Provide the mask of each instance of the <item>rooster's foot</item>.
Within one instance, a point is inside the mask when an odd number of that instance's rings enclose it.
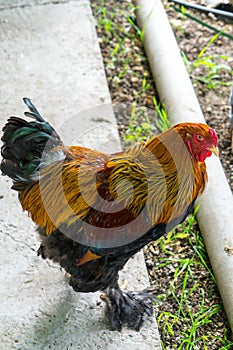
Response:
[[[153,314],[153,304],[155,297],[146,290],[138,292],[130,292],[122,291],[121,289],[108,287],[105,291],[107,296],[108,305],[110,310],[110,319],[112,328],[115,330],[121,331],[123,324],[128,324],[129,327],[139,331],[143,324],[146,319]]]

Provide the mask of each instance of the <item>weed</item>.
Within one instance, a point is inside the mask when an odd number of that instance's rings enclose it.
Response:
[[[192,215],[182,225],[181,231],[176,229],[155,243],[166,254],[167,258],[161,258],[156,267],[157,270],[172,265],[174,272],[172,281],[166,295],[162,294],[161,299],[165,302],[175,304],[178,306],[170,312],[166,311],[162,311],[157,319],[159,328],[163,330],[163,337],[166,338],[174,335],[177,328],[182,326],[182,331],[180,332],[179,347],[176,348],[181,350],[185,349],[189,350],[200,349],[208,349],[207,345],[210,341],[214,341],[215,337],[210,334],[203,334],[202,327],[212,322],[212,318],[222,310],[223,305],[216,303],[210,303],[211,294],[206,295],[197,277],[201,271],[207,270],[212,279],[214,285],[216,282],[211,270],[207,254],[203,240],[196,226],[196,220],[195,215],[198,207]],[[193,251],[182,255],[182,241],[187,239]],[[218,342],[226,347],[223,349],[229,349],[233,344],[224,335],[224,338],[218,338]],[[177,246],[178,237],[180,242],[177,249],[173,248]],[[166,349],[164,345],[162,349]]]
[[[230,65],[222,62],[228,62],[229,58],[228,56],[220,55],[205,55],[206,52],[209,46],[213,44],[220,34],[218,33],[212,37],[204,48],[200,52],[195,60],[189,61],[187,57],[184,52],[181,53],[185,64],[187,67],[191,78],[195,81],[203,84],[209,89],[216,89],[220,85],[228,86],[233,82],[224,80],[224,74],[228,73],[233,76],[233,71]]]
[[[157,116],[156,121],[156,126],[159,131],[159,132],[163,132],[169,129],[170,125],[170,121],[169,121],[167,112],[165,106],[157,100],[155,96],[153,98],[153,102],[155,107],[155,111]]]
[[[149,138],[153,137],[156,131],[157,130],[155,125],[151,123],[150,117],[148,113],[148,112],[152,112],[154,115],[154,111],[149,110],[146,108],[140,107],[140,109],[137,105],[137,102],[134,102],[132,106],[130,120],[130,122],[126,131],[125,136],[125,141],[132,143],[143,141],[144,141],[148,138]],[[140,122],[139,121],[139,120],[144,120]]]
[[[139,36],[140,41],[143,42],[145,33],[145,28],[141,29],[140,28],[137,24],[135,18],[134,18],[130,16],[128,16],[127,19],[130,24],[134,29],[137,36],[138,38]],[[136,11],[136,8],[135,9]]]
[[[162,104],[158,102],[155,96],[153,96],[153,102],[156,110],[154,110],[144,107],[137,106],[137,102],[135,101],[132,107],[131,112],[130,122],[126,131],[125,136],[125,141],[132,143],[136,142],[145,141],[153,137],[157,133],[162,132],[168,129],[170,125],[166,110]],[[139,94],[144,93],[149,86],[145,81],[143,77],[141,91],[139,91]]]

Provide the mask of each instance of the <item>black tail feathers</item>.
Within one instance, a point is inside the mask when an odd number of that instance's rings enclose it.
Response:
[[[9,118],[3,129],[3,135],[1,139],[3,141],[3,145],[1,149],[2,161],[0,167],[1,170],[4,175],[8,175],[14,182],[13,188],[20,191],[29,183],[38,180],[39,172],[43,164],[46,165],[46,162],[53,149],[56,148],[55,152],[58,159],[62,159],[64,148],[63,144],[59,136],[52,126],[46,121],[42,117],[29,98],[24,98],[23,100],[31,112],[24,112],[25,116],[33,118],[35,120],[30,122],[23,119],[13,116]],[[50,157],[55,161],[57,157]]]
[[[29,98],[23,98],[23,100],[26,106],[29,108],[30,112],[27,112],[27,111],[23,114],[26,116],[31,117],[41,122],[45,122],[45,121],[40,114]]]

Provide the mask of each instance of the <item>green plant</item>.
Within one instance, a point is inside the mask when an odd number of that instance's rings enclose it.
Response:
[[[198,209],[197,207],[194,214],[187,219],[182,225],[180,230],[175,229],[166,236],[162,238],[155,244],[166,254],[166,258],[161,258],[156,267],[157,270],[165,268],[170,265],[174,268],[173,279],[166,294],[160,295],[163,302],[169,302],[176,305],[172,312],[162,311],[157,318],[159,329],[163,329],[163,338],[174,336],[177,328],[183,328],[179,335],[179,345],[177,349],[181,350],[185,349],[189,350],[208,349],[207,343],[215,340],[215,336],[210,333],[207,335],[202,333],[202,327],[212,322],[212,318],[222,310],[223,305],[218,303],[210,303],[211,293],[207,295],[198,279],[201,271],[208,273],[212,280],[213,286],[216,282],[210,266],[203,240],[196,226],[196,220],[195,216]],[[224,346],[222,349],[230,349],[233,343],[227,339],[227,334],[222,338],[218,338],[218,343]],[[182,246],[182,241],[188,241],[190,245],[191,251],[183,255],[180,246]],[[177,242],[181,242],[175,250]],[[176,250],[180,250],[180,254],[176,254]],[[165,344],[162,349],[166,349]],[[196,305],[193,300],[195,297]]]
[[[229,61],[229,57],[224,55],[205,55],[206,52],[209,46],[213,44],[216,40],[220,34],[218,33],[212,37],[204,48],[200,52],[197,56],[197,58],[192,61],[188,59],[184,52],[181,53],[185,64],[187,67],[191,78],[195,81],[199,82],[203,84],[209,89],[216,89],[220,85],[231,85],[233,81],[225,81],[223,75],[227,73],[233,76],[233,71],[230,65],[224,63]]]
[[[170,122],[168,118],[168,115],[166,110],[165,105],[159,102],[158,101],[154,95],[153,97],[153,101],[155,108],[155,112],[157,117],[156,120],[156,126],[159,131],[159,132],[163,132],[170,128]]]
[[[132,106],[131,113],[130,122],[126,131],[125,136],[125,140],[132,143],[137,142],[144,141],[148,139],[153,137],[157,133],[162,132],[168,129],[170,124],[166,111],[163,105],[158,102],[155,96],[153,98],[155,109],[154,111],[145,107],[141,106],[137,107],[137,102],[135,101]],[[142,89],[137,93],[139,94],[144,92],[148,87],[146,80],[143,79],[142,84]]]
[[[147,108],[142,107],[138,108],[136,100],[132,106],[130,120],[130,122],[126,131],[125,136],[125,141],[132,143],[143,141],[144,141],[148,138],[152,137],[155,134],[156,130],[156,125],[152,124],[149,117]],[[144,121],[139,122],[140,119]]]
[[[141,30],[137,24],[136,19],[130,16],[128,16],[127,19],[130,24],[134,29],[136,34],[139,38],[141,42],[143,42],[145,33],[145,27],[142,29]],[[136,7],[135,6],[134,11],[138,8]]]

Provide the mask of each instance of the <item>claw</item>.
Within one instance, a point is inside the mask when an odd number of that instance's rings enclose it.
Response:
[[[72,275],[66,272],[65,275],[65,280],[68,281],[69,281],[72,276]]]
[[[126,279],[124,279],[121,285],[121,289],[125,290],[127,288],[128,282]]]
[[[107,294],[106,293],[102,293],[100,296],[101,300],[105,301],[106,303],[107,301]]]

